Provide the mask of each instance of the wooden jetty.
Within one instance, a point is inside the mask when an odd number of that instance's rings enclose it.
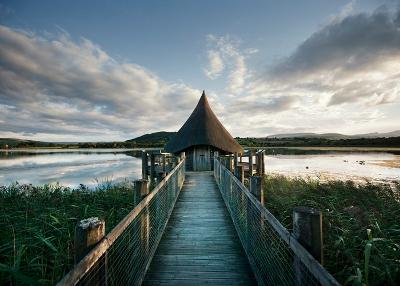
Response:
[[[322,214],[314,209],[300,208],[294,209],[294,231],[290,232],[264,207],[263,176],[265,171],[264,154],[262,150],[255,152],[245,152],[222,125],[212,111],[204,92],[192,114],[166,148],[167,153],[142,151],[142,179],[135,182],[134,197],[138,199],[138,204],[111,232],[105,235],[105,221],[93,217],[77,225],[76,245],[76,265],[58,284],[59,286],[72,285],[280,285],[340,285],[322,266]],[[247,180],[249,188],[244,185]]]
[[[252,285],[256,283],[251,269],[220,193],[212,172],[190,172],[186,174],[185,182],[167,227],[144,280],[144,285],[197,285],[201,284],[218,285]]]

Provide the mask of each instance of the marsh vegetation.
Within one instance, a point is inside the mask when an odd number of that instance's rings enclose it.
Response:
[[[266,207],[280,220],[282,224],[290,230],[292,229],[292,212],[294,207],[299,206],[313,207],[322,211],[323,215],[324,259],[324,265],[340,283],[347,285],[398,285],[400,277],[400,183],[396,182],[391,185],[377,185],[369,183],[358,185],[351,181],[333,181],[323,182],[316,180],[296,178],[288,178],[283,176],[274,175],[265,177],[264,186]]]
[[[108,232],[135,207],[135,202],[133,186],[128,182],[117,184],[102,183],[94,189],[89,189],[82,185],[79,189],[72,189],[56,185],[48,185],[37,187],[30,185],[20,185],[16,184],[0,188],[0,285],[52,285],[59,281],[63,276],[73,266],[73,242],[75,225],[79,220],[94,216],[102,218],[106,221],[106,232]]]

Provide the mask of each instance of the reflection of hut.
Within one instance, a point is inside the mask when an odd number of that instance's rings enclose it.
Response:
[[[203,93],[195,109],[185,123],[178,132],[167,144],[165,148],[167,152],[173,153],[186,152],[186,169],[196,171],[212,170],[213,155],[216,150],[221,154],[243,153],[243,149],[224,127],[213,112],[203,90]]]

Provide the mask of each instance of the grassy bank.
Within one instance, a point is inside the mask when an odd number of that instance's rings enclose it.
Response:
[[[370,184],[358,186],[351,182],[332,181],[323,183],[316,181],[300,179],[292,179],[281,176],[266,176],[264,185],[266,206],[288,229],[292,230],[292,209],[297,206],[305,206],[317,208],[323,212],[324,252],[325,266],[334,276],[340,282],[347,285],[398,285],[400,278],[400,184],[395,182],[394,189],[387,186],[378,186]]]
[[[77,222],[82,219],[95,216],[105,219],[106,223],[106,232],[110,231],[134,206],[132,187],[129,183],[116,185],[104,184],[98,187],[96,191],[89,191],[83,187],[73,190],[59,186],[51,186],[35,187],[27,185],[16,185],[0,188],[0,285],[32,285],[36,284],[53,285],[73,266],[73,245],[74,229]]]

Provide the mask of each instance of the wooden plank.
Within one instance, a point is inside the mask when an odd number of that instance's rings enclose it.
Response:
[[[187,172],[185,182],[165,232],[142,284],[149,285],[255,285],[256,283],[248,261],[217,186],[211,172]]]

